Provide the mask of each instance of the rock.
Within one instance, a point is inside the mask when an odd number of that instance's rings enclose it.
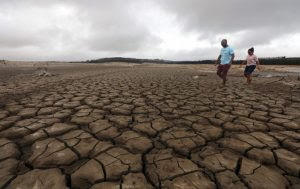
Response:
[[[183,189],[187,188],[192,189],[214,189],[216,188],[215,183],[214,183],[206,176],[203,173],[199,172],[194,172],[181,176],[174,178],[176,179],[164,181],[162,185],[162,188],[166,188],[166,189],[170,188],[175,189]]]
[[[55,112],[59,111],[59,108],[57,107],[44,107],[46,108],[41,108],[38,112],[37,114],[40,115],[47,115],[57,113]]]
[[[65,175],[64,177],[59,169],[48,169],[42,170],[36,169],[21,175],[20,175],[16,178],[9,184],[7,188],[9,189],[20,188],[24,189],[43,188],[48,188],[67,189]]]
[[[294,122],[295,121],[291,121],[289,122],[283,123],[283,126],[286,128],[294,130],[299,130],[300,128],[300,123]]]
[[[106,179],[115,180],[117,180],[121,178],[121,176],[129,172],[129,170],[137,172],[142,170],[142,166],[141,155],[136,155],[132,154],[125,150],[121,148],[113,148],[95,157],[96,159],[102,163],[105,169],[106,175]]]
[[[19,144],[22,146],[28,145],[33,143],[37,140],[42,139],[44,139],[48,137],[47,133],[45,133],[45,131],[41,129],[42,130],[39,130],[31,134],[27,135],[22,138],[23,139],[19,141]]]
[[[21,127],[13,126],[9,128],[0,132],[0,137],[11,139],[21,138],[31,133],[32,131],[25,127]]]
[[[60,139],[65,141],[67,145],[71,147],[77,151],[80,155],[81,158],[88,157],[95,146],[98,142],[98,140],[96,139],[90,134],[82,130],[75,130],[67,133],[60,137],[59,137]]]
[[[111,109],[111,113],[114,114],[129,115],[131,115],[131,112],[134,107],[135,106],[125,104],[118,107],[114,108]]]
[[[3,188],[10,180],[14,178],[17,172],[17,168],[20,162],[15,159],[7,159],[5,160],[0,162],[0,188]]]
[[[299,177],[300,169],[300,156],[294,153],[284,149],[277,149],[279,150],[275,150],[276,156],[277,154],[278,161],[277,163],[279,167],[288,172],[288,173],[297,177]]]
[[[221,172],[216,174],[217,184],[218,182],[219,188],[230,189],[234,188],[237,189],[247,189],[247,188],[240,179],[234,172],[226,170],[226,171]]]
[[[26,109],[22,109],[18,114],[18,116],[25,117],[32,117],[36,115],[37,111],[37,109],[33,108],[24,108]]]
[[[170,147],[183,154],[187,155],[193,149],[197,147],[203,146],[205,143],[205,139],[194,132],[186,129],[184,128],[173,127],[173,128],[167,130],[163,132],[160,138],[164,142]]]
[[[191,161],[187,159],[173,157],[168,154],[169,153],[165,154],[160,152],[161,153],[155,154],[151,154],[147,155],[146,173],[151,181],[152,183],[156,184],[156,188],[158,185],[159,181],[163,181],[168,180],[177,176],[193,172],[197,170],[198,170],[198,168],[196,164],[195,164]]]
[[[251,112],[252,111],[250,111],[246,109],[241,109],[239,110],[231,111],[231,114],[238,116],[241,116],[248,117]]]
[[[46,128],[45,130],[50,136],[54,136],[63,134],[69,131],[77,128],[77,126],[69,124],[61,123],[55,123],[55,124],[51,126]]]
[[[121,187],[120,183],[114,182],[101,182],[103,183],[96,184],[91,187],[91,189],[121,189]]]
[[[150,184],[147,181],[145,177],[142,173],[130,173],[122,177],[123,183],[122,181],[122,185],[121,183],[123,189],[128,189],[132,188],[141,189],[153,189],[154,187]]]
[[[291,122],[289,121],[291,120],[280,118],[274,118],[270,120],[270,122],[275,124],[282,125],[285,123]]]
[[[88,125],[88,124],[93,122],[97,120],[96,118],[87,116],[81,117],[73,116],[71,120],[71,122],[75,123],[79,125],[84,125],[82,126]],[[102,117],[99,117],[100,120]]]
[[[221,153],[222,152],[211,151],[211,153],[207,153],[207,152],[208,151],[205,150],[195,153],[192,154],[192,160],[201,166],[204,167],[213,172],[218,172],[228,170],[235,171],[238,163],[239,157],[239,156],[231,152],[226,150]]]
[[[205,138],[206,140],[210,141],[219,139],[223,134],[223,130],[221,128],[212,126],[212,125],[193,124],[192,127],[194,129],[198,132],[199,132],[201,136]]]
[[[81,101],[71,101],[73,102],[69,102],[63,103],[63,107],[66,108],[71,108],[69,109],[75,108],[81,105],[80,102]]]
[[[65,109],[60,111],[59,111],[55,113],[54,113],[53,117],[56,118],[62,119],[67,117],[71,115],[72,111],[69,109]]]
[[[173,126],[170,122],[166,121],[163,119],[157,119],[153,121],[152,122],[152,128],[158,132],[165,130]]]
[[[209,118],[210,123],[213,125],[218,126],[222,126],[225,122],[226,124],[226,121],[219,119],[213,118]]]
[[[111,122],[115,123],[117,127],[122,128],[130,127],[129,126],[129,125],[132,121],[132,117],[130,116],[122,116],[112,115],[114,116],[110,116],[109,119]]]
[[[295,118],[294,116],[281,114],[270,112],[269,114],[271,117],[278,118],[286,119],[291,120]]]
[[[254,148],[247,152],[249,158],[256,160],[258,162],[265,164],[275,164],[275,159],[272,152],[270,150],[266,149],[262,149]]]
[[[21,154],[18,149],[17,145],[12,142],[11,141],[4,138],[0,138],[0,161],[7,158],[18,158]]]
[[[242,141],[232,138],[223,138],[217,142],[223,147],[231,149],[241,153],[245,153],[247,150],[251,148],[251,145],[247,144],[249,143],[243,142]]]
[[[245,125],[239,124],[234,124],[230,122],[228,122],[224,124],[223,127],[225,130],[232,132],[246,132],[248,131],[247,127],[243,126]]]
[[[147,151],[153,147],[152,142],[151,140],[146,137],[142,136],[139,134],[133,131],[125,131],[127,132],[123,132],[120,136],[115,139],[118,143],[120,143],[124,145],[134,153],[143,153]]]
[[[116,127],[113,127],[111,123],[110,123],[106,120],[99,120],[95,122],[89,124],[89,130],[98,137],[102,139],[112,139],[120,135],[121,134]]]
[[[223,120],[225,122],[232,122],[233,120],[236,116],[235,116],[228,114],[222,113],[218,113],[216,116],[216,118]]]
[[[88,188],[97,182],[104,181],[105,177],[104,178],[104,173],[102,169],[102,166],[95,160],[92,159],[82,166],[71,175],[72,185],[72,187],[79,188],[83,189]]]
[[[148,135],[152,137],[156,136],[157,132],[156,130],[152,128],[151,123],[141,123],[137,125],[135,125],[133,129],[136,131],[139,131]]]
[[[253,161],[243,158],[240,173],[242,176],[244,181],[252,188],[256,188],[267,189],[272,188],[277,189],[286,188],[288,187],[288,183],[286,179],[279,173],[271,169],[261,165]]]
[[[250,118],[260,121],[266,122],[270,119],[269,118],[264,116],[255,114],[251,114],[250,117]]]
[[[285,148],[289,149],[291,151],[295,151],[299,149],[300,149],[300,142],[298,142],[295,140],[293,140],[287,139],[283,141],[282,146]]]
[[[29,118],[31,119],[24,119],[17,122],[16,123],[14,126],[21,127],[27,127],[31,125],[36,122],[37,122],[37,119]]]
[[[271,148],[277,148],[279,145],[277,141],[271,136],[261,132],[253,132],[255,133],[250,133],[250,135],[254,137],[260,141],[261,142],[265,144]]]
[[[111,142],[107,142],[99,141],[98,142],[92,150],[90,151],[89,156],[91,158],[93,158],[103,152],[112,147],[113,147],[113,144]]]
[[[262,148],[267,146],[256,139],[256,138],[250,135],[246,134],[237,134],[233,136],[238,139],[239,139],[239,140],[247,143],[251,145],[252,146],[259,148]]]
[[[293,189],[297,189],[300,188],[300,179],[296,177],[290,176],[287,175],[286,177],[290,182],[291,183],[291,187],[289,188]]]
[[[24,107],[20,105],[10,105],[6,107],[6,110],[14,114],[18,113],[19,112],[23,109],[24,109]]]
[[[7,128],[17,121],[21,119],[21,117],[19,116],[10,116],[12,117],[7,117],[1,120],[0,121],[0,131],[1,131]]]
[[[28,161],[33,167],[38,168],[44,168],[55,167],[61,165],[69,165],[78,159],[77,155],[71,150],[65,146],[63,142],[61,142],[56,139],[51,138],[44,140],[35,142],[32,147],[32,154]]]
[[[300,133],[297,133],[293,131],[282,131],[278,133],[288,136],[287,137],[287,138],[291,138],[296,140],[300,140]]]

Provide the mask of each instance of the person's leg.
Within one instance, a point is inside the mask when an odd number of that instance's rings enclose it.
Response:
[[[249,84],[251,84],[252,78],[252,74],[250,74],[249,77]]]
[[[250,84],[251,80],[250,82],[250,75],[247,75],[247,84]]]
[[[246,79],[247,84],[249,84],[249,76],[245,71],[244,76]]]
[[[254,71],[256,67],[255,65],[251,65],[249,71],[249,85],[251,83],[252,79],[252,74]]]
[[[223,66],[222,65],[218,65],[217,70],[217,74],[221,79],[222,77]]]
[[[246,66],[244,71],[244,75],[247,79],[247,84],[249,84],[250,79],[249,74],[250,76],[249,72],[250,70],[250,66]]]
[[[223,85],[226,85],[227,78],[227,74],[230,68],[230,64],[226,64],[225,66],[224,64],[224,68],[222,73]]]

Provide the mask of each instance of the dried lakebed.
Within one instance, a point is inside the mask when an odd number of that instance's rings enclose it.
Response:
[[[220,81],[214,73],[207,73],[195,78],[199,71],[186,69],[174,68],[136,67],[131,68],[102,66],[98,65],[62,70],[57,69],[54,77],[34,77],[30,74],[15,76],[14,81],[1,81],[0,132],[0,188],[90,188],[94,189],[139,188],[270,188],[300,188],[300,86],[296,79],[293,86],[287,86],[271,78],[254,78],[253,86],[246,86],[242,77],[230,76],[227,88],[220,87]]]

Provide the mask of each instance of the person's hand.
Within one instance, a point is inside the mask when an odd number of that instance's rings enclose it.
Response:
[[[216,61],[214,65],[217,66],[218,65],[218,61]]]

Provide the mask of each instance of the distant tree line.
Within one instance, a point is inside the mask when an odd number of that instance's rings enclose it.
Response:
[[[114,57],[112,58],[104,58],[86,61],[86,63],[110,63],[114,62],[131,63],[141,64],[145,63],[164,64],[214,64],[216,60],[208,60],[188,61],[175,61],[159,59],[146,59],[128,58],[118,57]],[[269,58],[261,58],[259,59],[262,65],[300,65],[300,57],[295,58],[277,57]],[[241,64],[243,60],[237,60],[233,62],[236,64]]]
[[[259,58],[260,63],[264,65],[300,65],[300,57],[289,58],[283,57],[271,57],[267,58]],[[237,64],[239,64],[243,61],[241,60],[236,60]]]

